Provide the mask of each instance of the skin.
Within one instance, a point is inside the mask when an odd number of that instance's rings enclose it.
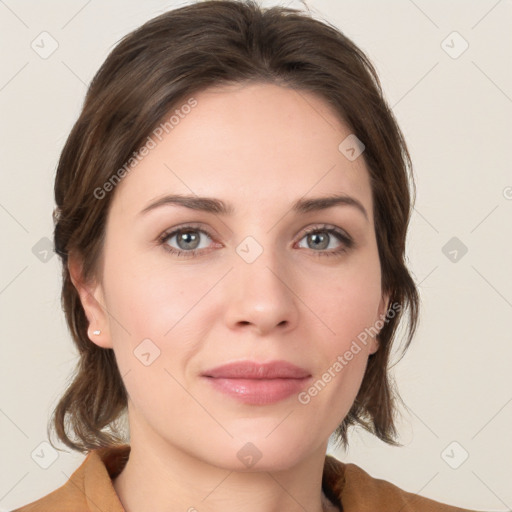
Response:
[[[79,259],[71,257],[69,269],[90,323],[89,336],[96,345],[113,349],[128,393],[131,454],[125,468],[112,483],[126,510],[175,510],[268,512],[281,510],[318,512],[333,508],[321,491],[322,470],[329,436],[346,416],[360,387],[369,355],[379,349],[373,338],[308,404],[300,404],[296,395],[268,405],[246,405],[214,389],[200,374],[205,370],[235,360],[271,361],[282,358],[308,370],[316,381],[349,347],[358,334],[374,324],[387,310],[388,300],[381,290],[381,271],[374,228],[372,197],[368,171],[362,156],[351,162],[337,148],[351,132],[324,100],[312,94],[266,83],[208,89],[194,96],[198,103],[117,186],[107,221],[100,278],[87,284],[81,280]],[[168,204],[141,215],[140,211],[166,194],[187,194],[221,199],[234,208],[232,215],[221,215]],[[192,221],[210,234],[192,233],[200,238],[199,254],[180,258],[166,250],[164,246],[191,251],[176,235],[159,245],[160,234]],[[293,213],[291,206],[297,199],[329,196],[333,194],[346,194],[361,202],[369,218],[353,206],[343,205],[306,213]],[[138,345],[147,337],[160,349],[160,355],[147,367],[133,354]],[[250,264],[235,249],[248,235],[254,238],[264,251]],[[263,455],[252,467],[245,466],[236,454],[250,441]],[[321,231],[326,223],[342,230],[354,240],[350,249],[334,236]],[[329,241],[326,248],[303,231],[312,226]],[[339,249],[346,249],[336,255],[324,255]]]

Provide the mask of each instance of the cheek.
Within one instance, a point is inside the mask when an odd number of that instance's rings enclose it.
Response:
[[[193,317],[194,305],[207,292],[208,282],[197,283],[195,287],[187,287],[178,271],[162,273],[162,269],[146,264],[144,270],[135,257],[116,265],[110,265],[106,261],[105,298],[110,315],[110,329],[116,360],[129,396],[148,418],[162,410],[162,404],[171,404],[179,410],[189,407],[190,397],[179,383],[184,381],[182,371],[190,358],[199,349],[196,340],[199,327],[195,330],[186,328],[188,319]]]
[[[381,299],[381,278],[380,265],[377,252],[368,251],[352,258],[343,265],[309,275],[302,280],[302,295],[307,298],[307,304],[316,314],[316,318],[309,322],[311,344],[308,348],[309,353],[317,360],[320,370],[311,386],[299,398],[299,402],[308,407],[311,414],[320,416],[322,412],[329,411],[330,426],[334,430],[350,409],[360,387],[365,371],[370,351],[373,347],[372,338],[375,334],[374,328],[379,318],[379,306]]]
[[[134,252],[131,256],[119,261],[115,258],[106,259],[104,268],[105,300],[110,316],[110,329],[114,351],[122,376],[127,375],[126,386],[128,391],[144,396],[144,390],[165,388],[179,395],[180,388],[165,371],[169,372],[181,381],[189,360],[200,350],[202,341],[207,335],[208,326],[212,325],[211,299],[213,295],[208,293],[219,279],[218,271],[204,271],[187,272],[178,264],[171,267],[163,257],[155,261]]]
[[[194,307],[211,286],[215,276],[209,276],[199,272],[201,277],[196,277],[190,272],[184,273],[180,265],[169,266],[164,258],[159,258],[155,261],[136,250],[124,253],[131,255],[121,261],[107,260],[104,269],[105,295],[114,330],[119,334],[128,332],[134,335],[163,340],[171,336],[173,331]]]
[[[381,275],[379,259],[376,250],[363,252],[350,258],[345,264],[329,269],[323,269],[315,274],[311,274],[303,279],[303,296],[307,298],[307,303],[325,325],[326,336],[329,340],[327,345],[331,350],[342,350],[348,342],[375,324],[378,318],[382,293],[381,288]]]
[[[324,311],[325,323],[332,331],[323,328],[323,336],[318,335],[318,329],[312,335],[314,342],[309,350],[311,354],[317,354],[319,372],[309,388],[298,397],[300,403],[309,408],[308,415],[326,417],[327,430],[333,431],[348,413],[355,399],[365,373],[368,359],[374,346],[370,329],[375,325],[379,298],[380,287],[376,287],[370,294],[368,288],[360,287],[353,282],[354,287],[348,285],[334,289],[332,296],[322,298],[326,302],[330,302],[329,311]]]

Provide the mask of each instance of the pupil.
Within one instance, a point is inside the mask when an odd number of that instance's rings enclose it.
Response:
[[[317,233],[310,235],[310,240],[312,240],[315,245],[316,249],[317,248],[325,249],[328,245],[328,237],[324,234],[320,234]],[[316,243],[316,242],[320,242],[321,243]]]
[[[182,246],[180,242],[184,242],[185,246],[181,248],[192,249],[196,248],[198,239],[198,235],[193,232],[187,231],[189,232],[184,232],[179,234],[178,237],[178,243],[181,247]],[[191,243],[192,247],[190,245]]]

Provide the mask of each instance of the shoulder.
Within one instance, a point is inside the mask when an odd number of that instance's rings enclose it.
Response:
[[[377,510],[381,512],[476,512],[469,510],[441,503],[414,493],[405,491],[388,481],[373,477],[360,467],[352,463],[343,463],[332,456],[327,455],[324,476],[330,476],[330,484],[343,506],[343,512],[349,512],[363,510]]]
[[[89,512],[100,509],[115,512],[122,512],[123,510],[112,485],[111,478],[121,466],[125,462],[129,447],[122,446],[111,448],[102,448],[90,451],[82,463],[69,478],[66,483],[49,494],[35,501],[14,510],[11,512],[54,512],[58,511],[75,512]]]
[[[54,512],[58,510],[66,510],[66,512],[89,512],[84,496],[80,491],[83,486],[77,488],[70,484],[70,479],[64,485],[37,500],[14,510],[11,512]],[[79,485],[79,483],[75,478],[74,482]]]

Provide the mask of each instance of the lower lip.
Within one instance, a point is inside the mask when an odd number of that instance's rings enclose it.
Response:
[[[287,378],[271,379],[239,379],[206,377],[214,388],[237,399],[243,403],[255,405],[265,405],[277,402],[285,399],[294,394],[298,393],[304,388],[311,378],[309,377],[298,379]]]

